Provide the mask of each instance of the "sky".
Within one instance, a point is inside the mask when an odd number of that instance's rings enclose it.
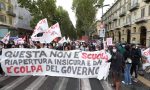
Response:
[[[68,11],[69,15],[70,18],[74,26],[76,25],[76,19],[75,14],[72,10],[71,7],[72,9],[72,1],[74,0],[57,0],[56,4],[57,6],[61,6],[66,10]],[[102,10],[100,9],[99,9],[97,14],[96,17],[97,20],[100,20],[102,14]],[[114,4],[114,0],[105,0],[104,3],[104,5],[108,4],[112,5],[113,2]],[[107,11],[105,10],[109,10],[107,9],[111,7],[109,6],[107,6],[103,8],[104,13]]]

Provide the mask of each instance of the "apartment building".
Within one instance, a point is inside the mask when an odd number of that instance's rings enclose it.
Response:
[[[32,17],[31,16],[29,11],[28,11],[24,8],[19,7],[18,2],[17,4],[17,0],[0,0],[0,39],[3,38],[6,34],[7,33],[10,31],[11,31],[11,37],[14,37],[20,35],[18,34],[23,34],[27,32],[31,32],[32,28],[30,26],[30,21]]]
[[[108,37],[112,37],[114,42],[131,43],[140,44],[146,46],[150,46],[150,0],[116,0],[116,1],[111,7],[102,17],[102,19],[105,24],[107,32],[106,31],[106,36]]]

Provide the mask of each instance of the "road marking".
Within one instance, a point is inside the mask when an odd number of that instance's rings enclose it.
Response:
[[[81,79],[81,90],[91,90],[91,86],[89,80],[90,79]]]
[[[25,77],[20,77],[15,80],[2,88],[0,89],[3,90],[12,90],[13,89],[21,83],[25,81],[27,79],[31,77],[32,76],[23,76]]]
[[[108,81],[102,80],[100,82],[104,90],[113,90],[113,88],[109,85]]]
[[[150,81],[141,76],[138,76],[138,80],[139,80],[144,84],[149,87],[150,87]]]
[[[1,82],[9,78],[8,76],[4,76],[6,77],[1,77],[0,79],[0,83]]]
[[[77,90],[81,90],[81,79],[78,79],[79,83],[79,89]]]
[[[66,90],[66,88],[69,78],[62,77],[60,78],[59,79],[55,86],[53,90]]]
[[[48,77],[42,76],[38,77],[31,85],[30,83],[30,87],[29,85],[25,90],[38,90],[38,89],[44,82]]]

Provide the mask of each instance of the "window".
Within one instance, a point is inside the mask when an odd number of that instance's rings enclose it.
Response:
[[[1,9],[5,10],[6,8],[4,3],[2,2],[0,2],[0,9]]]
[[[11,0],[8,0],[9,3],[11,3]]]
[[[13,12],[13,9],[10,5],[8,8],[8,11]]]
[[[145,8],[144,8],[142,9],[141,10],[141,18],[145,16]]]
[[[6,22],[6,16],[2,15],[0,15],[0,22]]]
[[[136,27],[133,27],[133,31],[134,29],[133,33],[136,33]]]
[[[133,18],[136,19],[136,14],[137,14],[135,10]]]
[[[9,24],[12,25],[12,17],[9,17]]]
[[[123,29],[122,34],[124,34],[124,30]]]
[[[150,5],[149,7],[149,17],[150,15]]]

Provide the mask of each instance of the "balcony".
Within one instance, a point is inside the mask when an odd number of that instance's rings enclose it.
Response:
[[[123,11],[118,15],[121,17],[125,16],[127,14],[125,13],[127,12]]]
[[[117,17],[115,15],[113,18],[113,21],[116,21],[117,19]]]
[[[131,26],[131,22],[125,22],[123,25],[123,27],[127,27]]]
[[[147,22],[148,19],[145,17],[141,17],[143,18],[139,18],[135,20],[135,22],[136,24],[143,23]]]
[[[119,30],[122,28],[119,26],[114,29]]]
[[[129,11],[131,12],[139,8],[139,3],[136,3],[131,6],[130,7]]]
[[[146,3],[149,3],[150,1],[150,0],[142,0]]]
[[[7,14],[11,16],[16,17],[16,14],[12,11],[8,10],[7,13]]]
[[[112,21],[110,20],[108,22],[110,25]]]

